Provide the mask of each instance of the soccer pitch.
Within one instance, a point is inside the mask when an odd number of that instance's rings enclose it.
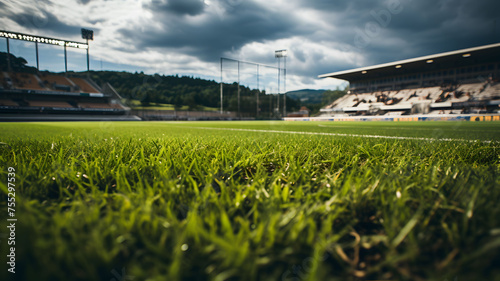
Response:
[[[6,269],[14,246],[15,280],[372,280],[500,280],[500,122],[316,122],[242,121],[238,122],[140,122],[0,123],[0,148],[0,199],[2,281],[13,277]],[[14,231],[6,227],[12,218],[16,218]],[[15,245],[9,244],[13,233]]]

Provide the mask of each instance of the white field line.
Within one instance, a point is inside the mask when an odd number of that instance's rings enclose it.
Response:
[[[363,138],[386,139],[409,140],[431,141],[459,142],[482,143],[496,143],[499,141],[493,141],[485,140],[487,141],[475,140],[458,139],[446,138],[436,139],[432,138],[418,137],[387,136],[379,135],[371,135],[349,134],[336,133],[314,132],[290,131],[268,130],[247,129],[237,128],[228,128],[206,127],[188,127],[195,129],[217,130],[236,131],[250,132],[269,133],[279,133],[288,134],[311,135],[336,136],[345,137],[359,137]]]
[[[407,130],[424,130],[429,131],[433,129],[421,128],[404,128],[390,127],[386,127],[382,126],[380,127],[376,127],[378,128],[386,130],[386,129],[397,130],[402,130],[400,129]],[[318,127],[333,128],[352,128],[357,126],[334,126],[319,124]]]

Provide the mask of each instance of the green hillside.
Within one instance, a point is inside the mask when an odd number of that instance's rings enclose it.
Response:
[[[325,106],[330,104],[339,98],[347,94],[348,88],[341,90],[338,88],[335,90],[317,90],[307,89],[287,92],[287,97],[291,97],[299,102],[301,106],[306,106],[310,111],[312,116],[318,114],[320,109]]]
[[[304,90],[299,90],[287,92],[287,95],[292,98],[300,101],[305,104],[322,104],[323,94],[326,90],[322,90],[302,89]]]

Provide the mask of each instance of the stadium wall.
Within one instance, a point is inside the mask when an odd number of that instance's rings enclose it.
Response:
[[[283,118],[284,121],[352,121],[386,121],[395,122],[418,121],[500,121],[500,114],[468,114],[464,115],[450,114],[442,114],[438,115],[413,115],[405,117],[397,116],[364,116],[342,117],[302,117],[298,118],[292,117]]]

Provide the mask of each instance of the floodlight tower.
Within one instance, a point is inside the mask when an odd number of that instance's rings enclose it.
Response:
[[[284,93],[283,112],[283,116],[287,117],[286,116],[286,63],[287,51],[288,50],[285,49],[281,50],[276,50],[275,53],[275,57],[278,58],[278,112],[279,110],[279,104],[280,84],[280,75],[281,77],[280,70],[281,72],[280,63],[280,59],[284,57],[284,73],[283,71],[284,77]]]
[[[93,30],[90,30],[82,28],[81,30],[82,38],[85,39],[86,39],[87,49],[87,75],[91,76],[90,75],[89,58],[89,47],[88,42],[89,40],[93,40]]]

